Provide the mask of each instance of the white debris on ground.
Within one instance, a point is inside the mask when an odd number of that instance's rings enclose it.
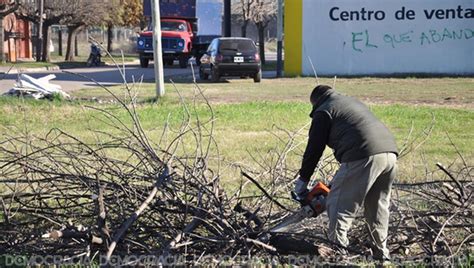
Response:
[[[69,99],[72,97],[68,94],[62,90],[60,85],[50,83],[50,79],[51,80],[57,77],[53,74],[51,74],[37,79],[25,74],[20,74],[16,82],[14,87],[3,95],[24,96],[28,96],[36,99],[53,98],[54,94],[59,94],[62,98]]]

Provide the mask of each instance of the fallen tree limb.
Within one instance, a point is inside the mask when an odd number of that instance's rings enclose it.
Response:
[[[461,198],[461,202],[465,203],[464,202],[465,194],[462,186],[460,182],[445,168],[442,164],[438,162],[437,164],[436,162],[436,166],[441,169],[444,173],[446,173],[451,180],[455,183],[459,190],[461,194],[462,200]]]
[[[262,191],[262,192],[265,196],[279,207],[287,211],[292,211],[290,210],[276,200],[269,194],[267,192],[259,183],[250,176],[244,172],[242,170],[241,174],[255,184],[255,185],[258,189]]]
[[[126,222],[124,222],[122,227],[118,230],[113,239],[108,249],[106,256],[107,261],[109,261],[111,256],[113,253],[117,244],[123,236],[127,230],[136,220],[141,214],[148,206],[150,202],[154,199],[157,193],[159,188],[163,185],[170,176],[168,168],[165,165],[165,169],[162,172],[158,177],[157,181],[149,195],[146,199],[142,204]]]
[[[278,143],[271,152],[261,151],[251,156],[254,163],[245,163],[245,170],[251,170],[255,177],[243,172],[239,189],[232,195],[226,194],[232,181],[221,181],[223,174],[230,174],[243,169],[241,164],[223,162],[213,136],[216,119],[211,107],[198,86],[191,106],[187,104],[179,93],[183,106],[176,123],[170,113],[161,132],[149,137],[139,121],[134,90],[126,84],[126,100],[117,101],[128,116],[125,120],[115,110],[118,106],[93,106],[95,117],[107,126],[107,130],[90,129],[95,141],[86,142],[60,129],[53,129],[45,135],[34,135],[28,131],[8,131],[0,142],[0,201],[3,213],[0,225],[0,251],[10,255],[19,252],[29,256],[54,253],[63,256],[91,256],[94,262],[98,256],[121,256],[147,254],[157,256],[185,256],[184,265],[194,265],[206,260],[206,256],[220,264],[219,257],[227,256],[236,261],[242,256],[264,258],[288,254],[331,255],[334,245],[327,237],[328,218],[324,214],[317,218],[308,219],[293,226],[292,232],[278,234],[282,240],[274,244],[276,235],[266,233],[300,205],[286,201],[292,177],[297,171],[289,159],[301,158],[302,146],[306,141],[301,129],[293,132],[275,126],[273,136]],[[460,165],[452,165],[445,169],[450,178],[445,180],[446,175],[427,170],[421,175],[413,176],[414,183],[394,184],[387,244],[393,256],[399,258],[422,258],[434,256],[458,257],[469,253],[472,246],[473,191],[472,174],[473,167],[467,166],[466,157]],[[346,259],[357,263],[357,257],[368,255],[370,237],[362,220],[364,215],[358,214],[350,233]],[[327,156],[314,176],[330,180],[340,165],[334,157]],[[169,165],[174,174],[165,176]],[[410,148],[417,147],[410,141],[406,141]],[[262,193],[254,194],[257,187]]]

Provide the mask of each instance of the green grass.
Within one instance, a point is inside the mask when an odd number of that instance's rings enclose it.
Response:
[[[473,78],[342,78],[336,80],[336,88],[345,94],[357,97],[368,103],[373,111],[394,133],[400,146],[406,143],[408,138],[423,140],[427,129],[434,123],[434,128],[427,140],[417,151],[408,155],[401,159],[401,180],[408,181],[421,176],[426,168],[432,170],[436,161],[448,165],[459,158],[450,140],[455,144],[465,159],[472,163],[474,139],[474,95]],[[214,134],[218,144],[221,159],[251,166],[256,164],[251,156],[262,155],[281,147],[282,143],[274,135],[285,136],[278,128],[294,132],[305,126],[310,120],[308,116],[310,109],[307,98],[315,84],[315,78],[283,78],[281,79],[266,79],[259,83],[255,83],[251,80],[231,79],[221,83],[199,83],[216,114],[216,129]],[[0,132],[10,133],[12,128],[28,129],[34,133],[44,134],[55,126],[91,142],[94,136],[90,129],[110,130],[97,118],[97,113],[83,106],[90,105],[110,109],[122,119],[126,118],[125,112],[111,104],[100,105],[93,102],[76,101],[70,102],[54,102],[0,98],[0,125],[5,127]],[[169,115],[171,127],[177,128],[182,119],[182,109],[177,93],[177,89],[189,105],[196,94],[195,87],[187,77],[175,78],[176,88],[167,82],[167,95],[157,103],[149,102],[155,97],[154,84],[136,85],[134,89],[138,96],[140,118],[151,139],[155,141],[159,140],[162,129]],[[296,170],[300,163],[300,155],[304,149],[307,130],[303,129],[298,138],[301,144],[288,160],[289,167]],[[74,97],[89,99],[93,97],[101,99],[112,99],[103,89],[88,89],[74,92]],[[196,111],[201,119],[210,115],[201,102]],[[123,86],[116,86],[109,89],[119,96],[125,96]],[[334,79],[321,78],[321,83],[332,84]],[[188,147],[194,146],[190,141]]]
[[[394,132],[399,145],[403,145],[413,126],[413,137],[421,136],[434,119],[435,126],[426,143],[415,152],[401,159],[399,180],[408,181],[423,173],[425,164],[433,169],[436,162],[449,164],[459,157],[448,139],[447,133],[465,158],[472,162],[474,139],[474,110],[466,109],[408,105],[402,104],[380,105],[371,104],[371,109]],[[257,166],[250,155],[263,155],[284,145],[274,135],[285,136],[278,128],[294,132],[304,127],[311,120],[308,116],[310,109],[308,103],[295,101],[284,102],[280,101],[246,101],[234,103],[214,103],[213,108],[216,118],[215,136],[222,159],[229,162],[237,162],[249,166]],[[127,116],[125,112],[114,105],[100,105],[88,102],[80,102],[19,100],[12,98],[0,98],[0,123],[4,128],[0,129],[0,133],[12,133],[12,129],[20,130],[27,127],[31,133],[44,134],[55,126],[91,142],[94,137],[90,129],[110,131],[112,130],[96,118],[98,113],[84,107],[84,105],[95,105],[109,109],[116,115],[126,121]],[[171,127],[176,129],[182,119],[182,108],[171,94],[159,103],[142,103],[138,109],[142,123],[153,141],[159,140],[164,125],[169,117]],[[297,138],[301,143],[288,160],[289,167],[296,170],[300,163],[300,155],[304,149],[307,130],[305,128]],[[211,115],[204,105],[200,104],[196,111],[202,121]],[[225,180],[232,180],[233,173],[231,177],[224,175]],[[419,157],[423,154],[424,158]]]
[[[397,103],[415,105],[443,106],[474,109],[474,78],[337,78],[336,83],[336,89],[342,93],[362,99],[365,103],[382,104],[392,104]],[[255,83],[250,79],[228,79],[218,83],[203,82],[198,80],[198,85],[202,87],[208,99],[214,103],[236,103],[256,101],[308,102],[310,92],[316,84],[316,78],[282,78],[280,79],[263,79],[261,83]],[[180,79],[174,79],[177,85],[176,89],[169,83],[165,84],[167,97],[171,100],[177,100],[177,89],[186,98],[192,98],[195,88],[188,77]],[[111,97],[102,89],[88,89],[75,92],[74,95],[82,98],[94,97],[107,99]],[[144,83],[137,91],[139,98],[148,99],[155,96],[154,84]],[[332,78],[321,78],[320,83],[333,85],[334,81]],[[122,87],[110,87],[112,91],[122,95]]]

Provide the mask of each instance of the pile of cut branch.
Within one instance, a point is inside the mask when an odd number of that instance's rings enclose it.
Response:
[[[129,89],[129,101],[117,100],[128,115],[128,120],[120,119],[113,111],[96,106],[88,108],[98,110],[111,131],[91,130],[96,140],[87,142],[59,129],[54,129],[44,136],[31,135],[28,131],[13,131],[3,136],[0,145],[0,204],[3,216],[0,220],[0,252],[29,256],[51,254],[96,259],[103,255],[109,260],[112,256],[139,255],[169,256],[180,255],[193,264],[203,262],[204,256],[215,256],[214,261],[219,262],[218,256],[230,256],[231,260],[240,256],[265,257],[280,257],[292,253],[321,255],[321,249],[332,246],[326,236],[326,215],[302,222],[295,232],[270,236],[267,231],[280,220],[299,207],[288,199],[295,172],[286,165],[287,158],[302,142],[295,138],[299,131],[280,138],[283,144],[282,148],[255,160],[260,168],[244,170],[241,186],[231,194],[222,187],[219,167],[212,169],[208,166],[210,155],[218,149],[213,138],[215,117],[212,108],[196,85],[196,99],[190,107],[183,101],[182,122],[175,130],[167,121],[160,139],[152,142],[140,122],[134,96]],[[466,165],[460,170],[453,173],[440,165],[444,173],[424,183],[396,185],[388,244],[395,256],[423,258],[438,255],[453,257],[471,252],[473,240],[472,209],[472,168]],[[363,241],[370,241],[363,224],[355,225],[351,234],[353,243],[347,249],[350,255],[364,256],[367,246]],[[338,167],[333,159],[326,159],[318,170],[318,177],[329,178]],[[196,105],[203,105],[208,108],[207,118],[198,115]]]

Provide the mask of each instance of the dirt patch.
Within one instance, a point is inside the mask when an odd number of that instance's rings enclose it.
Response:
[[[474,102],[469,103],[462,101],[455,101],[451,100],[445,101],[436,101],[418,100],[414,100],[402,101],[398,100],[396,101],[392,100],[368,98],[361,98],[362,101],[368,104],[381,105],[392,105],[396,104],[407,105],[421,106],[434,107],[439,107],[448,108],[461,109],[474,110]]]
[[[392,105],[396,104],[405,105],[425,106],[434,107],[439,107],[474,110],[474,102],[468,102],[463,99],[451,98],[440,101],[424,100],[389,100],[381,96],[376,96],[372,97],[358,97],[359,99],[368,104],[381,105]],[[274,102],[272,101],[281,102],[307,102],[308,97],[301,94],[297,94],[290,96],[279,96],[275,95],[259,96],[245,96],[234,94],[211,94],[207,96],[209,101],[214,104],[235,104],[239,103],[263,101]]]

